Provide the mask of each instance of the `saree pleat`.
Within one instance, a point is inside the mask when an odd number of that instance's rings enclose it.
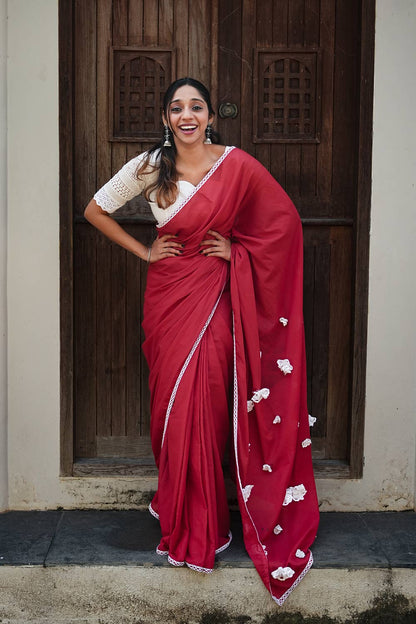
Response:
[[[299,216],[289,198],[267,171],[254,159],[235,148],[214,167],[179,210],[158,227],[161,234],[174,234],[184,246],[182,256],[150,264],[145,299],[143,326],[146,338],[143,347],[150,369],[152,447],[159,470],[158,490],[149,509],[160,519],[162,538],[157,551],[168,556],[173,565],[186,565],[208,573],[214,567],[215,555],[229,544],[229,516],[222,464],[231,426],[232,440],[231,471],[235,478],[246,549],[267,588],[276,602],[281,605],[312,564],[310,548],[317,531],[319,514],[311,458],[309,420],[306,402],[306,371],[302,306],[302,234]],[[232,239],[232,262],[199,254],[200,245],[211,228]]]
[[[160,518],[162,534],[159,550],[168,552],[171,560],[179,564],[183,562],[210,572],[214,564],[215,551],[228,541],[229,525],[229,516],[222,464],[229,431],[228,391],[231,381],[232,336],[230,330],[230,309],[229,294],[224,293],[199,345],[192,358],[180,384],[169,419],[169,433],[166,437],[160,461],[158,497],[153,506],[154,511],[156,505]]]

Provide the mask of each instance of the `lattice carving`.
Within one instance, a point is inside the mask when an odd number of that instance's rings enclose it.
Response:
[[[257,88],[254,94],[254,118],[253,122],[255,142],[291,142],[306,143],[319,141],[319,120],[320,111],[318,105],[320,101],[319,66],[319,51],[301,51],[284,50],[274,51],[257,51],[257,56],[255,69]]]
[[[135,48],[129,47],[111,48],[111,86],[112,102],[110,135],[113,140],[125,141],[156,140],[161,137],[161,108],[165,91],[172,79],[173,52],[169,50]]]

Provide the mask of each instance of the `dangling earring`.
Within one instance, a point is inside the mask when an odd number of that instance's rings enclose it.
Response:
[[[171,147],[172,145],[170,141],[170,133],[169,128],[166,124],[164,127],[164,141],[163,146],[166,147]]]
[[[206,139],[204,140],[204,144],[212,144],[211,138],[212,128],[211,124],[208,124],[205,132],[206,136]]]

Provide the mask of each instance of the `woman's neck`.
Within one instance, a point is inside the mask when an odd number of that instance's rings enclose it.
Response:
[[[200,163],[205,160],[209,160],[211,156],[211,152],[207,146],[202,143],[196,143],[192,145],[181,145],[177,146],[177,153],[176,160],[177,164],[182,165],[186,167],[190,167],[195,166],[196,163]]]
[[[222,145],[208,145],[200,144],[188,146],[182,146],[177,150],[176,161],[177,180],[185,180],[195,185],[197,185],[206,174],[213,166],[222,154],[224,149]]]

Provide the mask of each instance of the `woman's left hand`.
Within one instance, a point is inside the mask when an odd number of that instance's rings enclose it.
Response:
[[[201,250],[201,254],[212,257],[219,257],[230,262],[231,258],[231,243],[230,239],[224,237],[216,231],[210,230],[206,233],[213,238],[202,241],[201,245],[206,246],[205,248]]]

